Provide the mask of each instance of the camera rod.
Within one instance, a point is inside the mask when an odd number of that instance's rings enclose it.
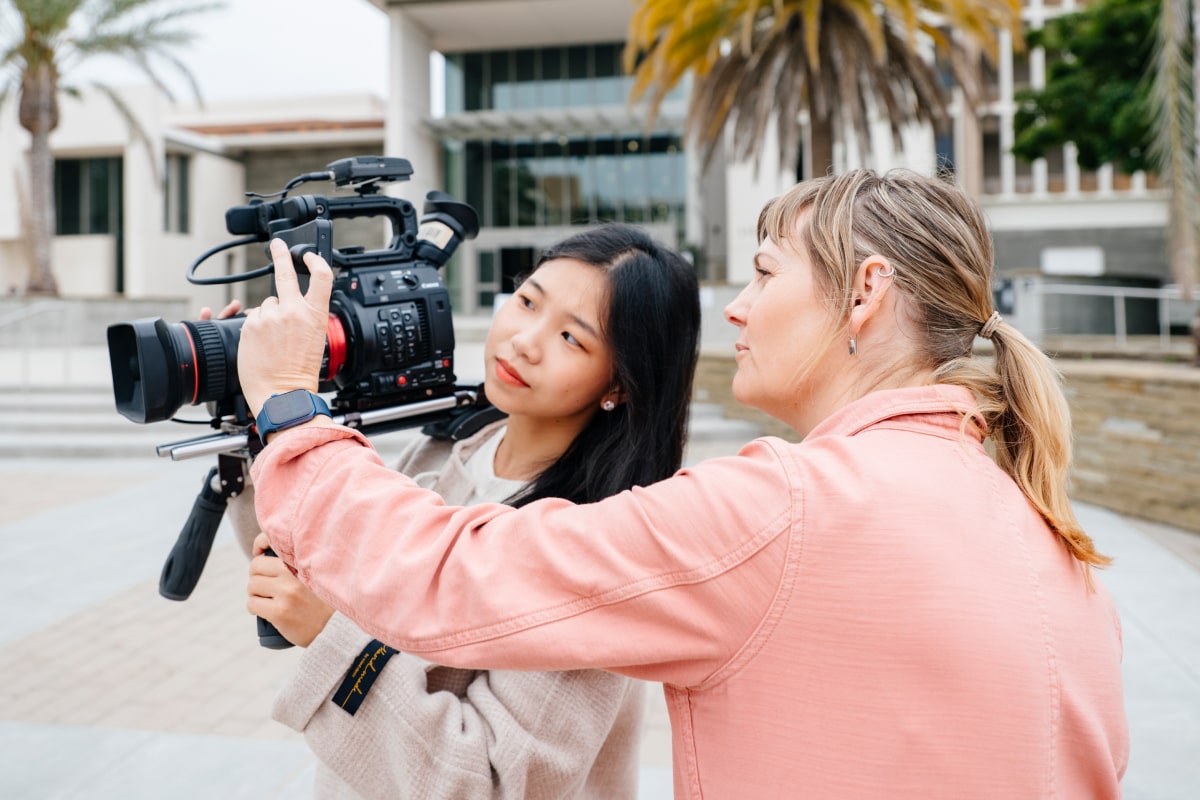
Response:
[[[479,393],[474,389],[462,389],[446,396],[389,407],[334,416],[332,421],[362,430],[365,435],[370,433],[372,429],[395,421],[475,404]],[[173,460],[178,461],[208,455],[229,452],[247,448],[249,444],[249,434],[245,432],[225,432],[159,445],[155,450],[160,457],[168,456]]]

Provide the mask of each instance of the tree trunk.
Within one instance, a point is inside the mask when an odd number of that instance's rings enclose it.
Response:
[[[832,119],[817,120],[814,115],[810,115],[810,134],[809,149],[810,171],[806,178],[818,178],[834,173],[833,136],[833,124]]]
[[[57,296],[59,292],[52,266],[52,243],[56,228],[53,184],[54,174],[54,162],[48,138],[57,125],[58,119],[56,99],[57,84],[53,67],[44,64],[28,71],[23,77],[20,104],[20,122],[31,134],[30,163],[30,197],[31,201],[30,228],[26,233],[30,238],[33,261],[26,289],[28,294]]]

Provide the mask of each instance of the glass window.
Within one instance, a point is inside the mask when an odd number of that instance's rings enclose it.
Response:
[[[493,285],[497,282],[497,277],[495,265],[495,253],[492,251],[481,251],[479,254],[479,283],[482,285]]]
[[[106,231],[110,204],[110,191],[109,161],[102,159],[94,159],[88,165],[87,175],[88,187],[87,230],[95,232]]]
[[[83,171],[83,162],[78,160],[60,160],[55,162],[55,186],[57,235],[71,235],[83,233],[82,212],[85,205],[81,183],[81,175]]]
[[[541,51],[541,106],[548,108],[558,108],[567,105],[564,60],[564,51],[560,48],[551,48]]]
[[[516,51],[515,55],[515,107],[523,109],[537,108],[539,104],[539,94],[537,80],[538,55],[540,51],[527,49]]]
[[[464,187],[461,197],[476,210],[480,217],[480,224],[486,227],[494,224],[490,215],[491,210],[487,195],[486,185],[490,167],[487,163],[487,153],[484,143],[476,141],[465,142],[463,175]]]
[[[490,148],[491,197],[489,205],[491,209],[490,224],[496,227],[510,227],[512,223],[512,209],[515,204],[515,185],[514,166],[510,147],[507,142],[492,142]]]
[[[474,53],[448,54],[445,58],[445,107],[447,112],[541,108],[558,108],[575,105],[622,104],[627,100],[633,77],[623,74],[623,44],[609,43],[589,46],[583,45]],[[680,100],[686,97],[687,78],[667,97]]]
[[[190,156],[181,154],[169,154],[166,159],[164,174],[165,179],[164,194],[164,232],[188,233],[190,229]]]
[[[621,192],[623,212],[622,220],[629,222],[646,222],[648,207],[646,188],[645,156],[641,139],[634,137],[626,137],[621,140],[619,160],[621,171]]]
[[[565,149],[558,140],[541,142],[538,172],[539,193],[542,201],[543,211],[541,225],[569,225],[574,194],[579,190],[577,184],[567,165]]]
[[[459,184],[465,184],[464,200],[480,211],[482,226],[496,228],[577,225],[597,221],[672,222],[683,225],[686,193],[686,162],[678,137],[629,135],[605,138],[561,137],[536,140],[469,142],[445,147],[447,186],[454,194]]]
[[[92,159],[64,159],[56,161],[54,180],[57,235],[109,234],[118,232],[121,222],[122,182],[122,158],[96,158]]]
[[[516,190],[515,205],[516,215],[515,226],[534,226],[539,224],[539,210],[543,204],[538,179],[535,171],[539,162],[536,142],[523,142],[516,149],[516,158],[514,162]]]
[[[488,89],[487,61],[486,54],[476,53],[468,53],[462,56],[464,104],[463,110],[468,111],[484,110],[491,107],[490,96]]]
[[[594,62],[594,69],[593,92],[594,102],[598,104],[621,104],[625,99],[624,89],[620,66],[620,54],[616,45],[598,45],[593,48]]]
[[[567,106],[592,105],[591,84],[591,68],[590,64],[591,48],[580,46],[567,47]]]
[[[595,205],[596,197],[596,185],[594,155],[594,148],[591,140],[572,140],[566,143],[567,165],[573,185],[573,192],[570,210],[572,224],[583,224],[597,220]]]
[[[595,152],[593,161],[596,179],[595,189],[594,212],[598,221],[619,221],[621,217],[621,178],[618,154],[619,141],[614,139],[599,139],[594,142]]]
[[[464,62],[466,57],[461,54],[444,57],[444,66],[445,110],[447,114],[461,113],[465,110]]]
[[[491,108],[499,110],[512,109],[516,107],[516,100],[515,87],[512,64],[514,54],[510,51],[503,51],[490,53],[489,65],[492,100]]]

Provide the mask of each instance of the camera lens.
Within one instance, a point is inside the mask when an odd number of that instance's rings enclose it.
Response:
[[[110,325],[107,332],[114,396],[119,413],[138,424],[170,419],[183,406],[230,399],[241,393],[237,370],[238,345],[245,317],[237,316],[226,319],[191,321],[170,324],[158,317]],[[320,377],[322,382],[332,380],[347,362],[351,345],[341,319],[331,314],[328,322],[327,341]]]
[[[138,320],[110,325],[107,332],[115,402],[119,413],[138,424],[170,419],[182,405],[225,399],[239,393],[240,387],[236,371],[237,348],[244,316],[230,319],[169,324],[160,318]]]

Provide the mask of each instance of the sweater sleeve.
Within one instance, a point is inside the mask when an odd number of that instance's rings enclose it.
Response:
[[[330,695],[342,677],[370,639],[345,617],[336,613],[320,636],[306,652],[295,675],[275,701],[273,718],[304,734],[308,744],[324,765],[364,797],[408,800],[465,797],[510,800],[575,796],[586,781],[601,746],[614,735],[624,739],[623,747],[635,747],[642,702],[641,683],[596,670],[569,672],[457,672],[450,678],[468,681],[460,691],[429,691],[430,670],[444,671],[412,654],[399,652],[386,664],[354,717],[330,701]],[[620,713],[635,704],[636,713]]]
[[[495,503],[456,508],[384,466],[359,433],[343,428],[301,428],[277,437],[254,464],[258,517],[278,553],[316,593],[383,642],[454,667],[547,670],[603,667],[644,679],[684,686],[700,686],[734,658],[764,620],[781,587],[790,529],[801,503],[776,452],[762,440],[748,445],[737,458],[715,459],[647,488],[638,488],[584,507],[549,498],[517,509]]]

